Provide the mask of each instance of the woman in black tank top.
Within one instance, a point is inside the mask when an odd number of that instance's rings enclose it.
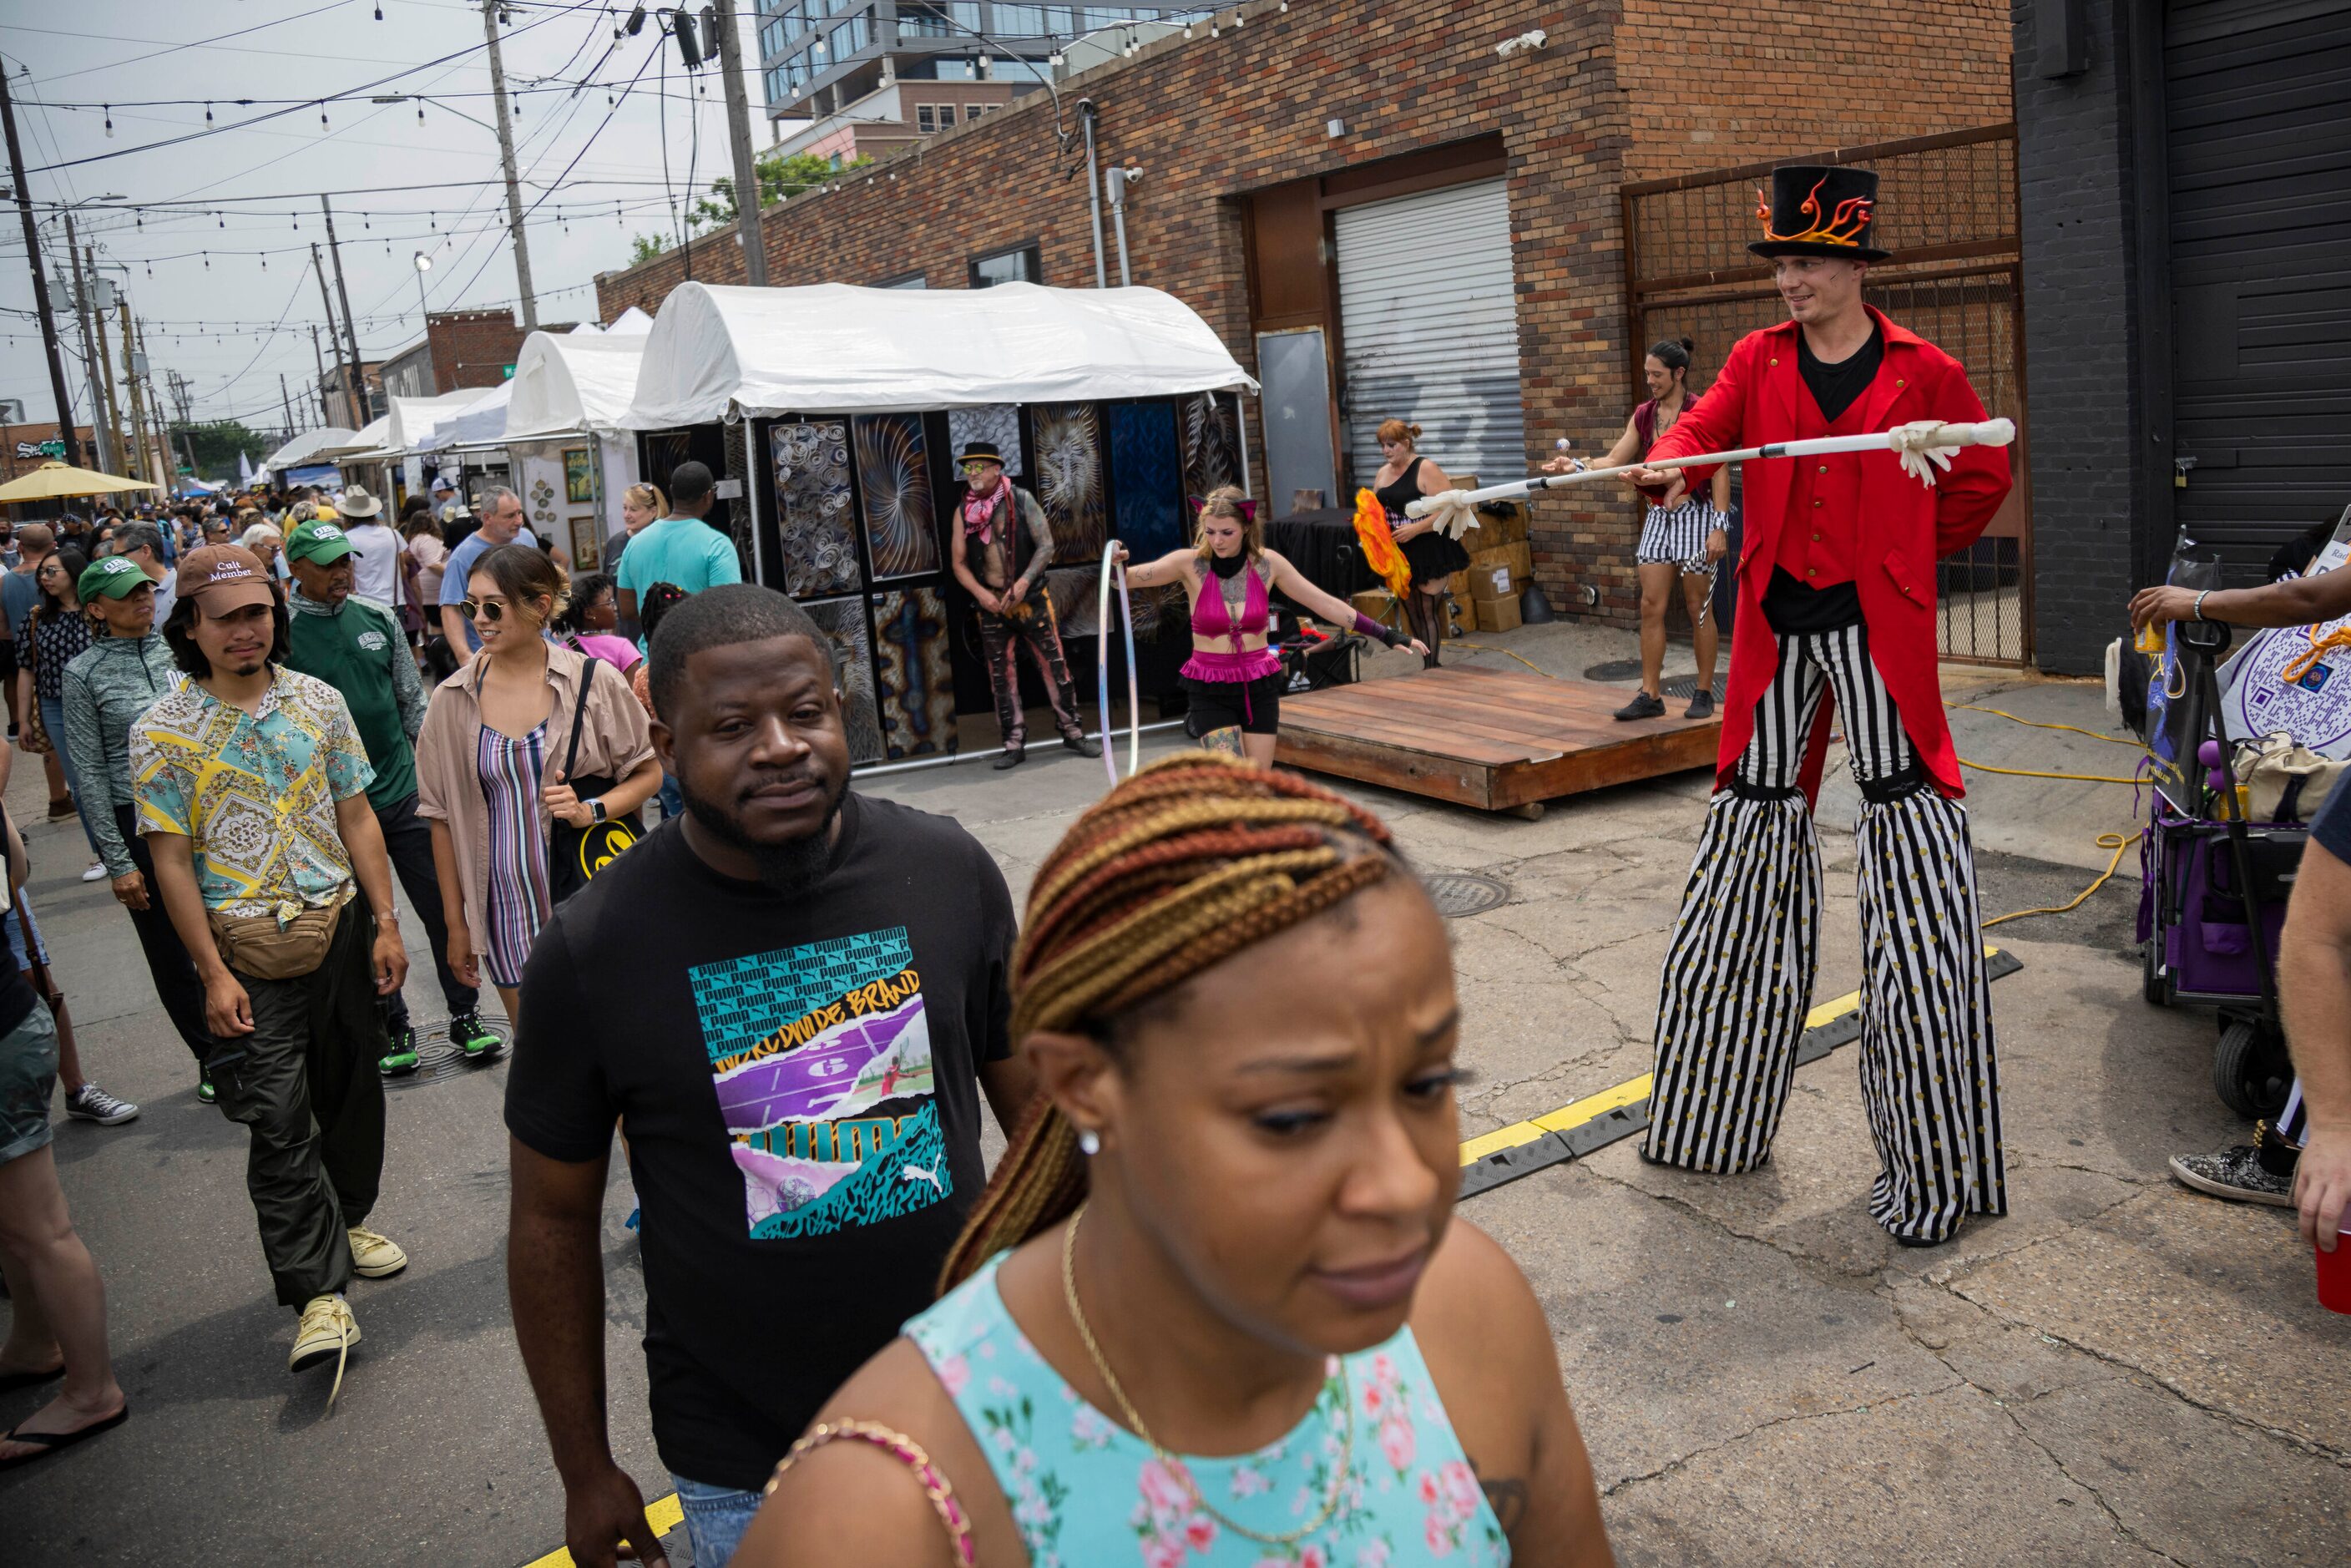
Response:
[[[1436,529],[1433,520],[1407,518],[1405,508],[1412,500],[1456,487],[1437,463],[1418,455],[1415,445],[1421,428],[1393,417],[1380,424],[1376,437],[1387,460],[1374,480],[1373,492],[1385,510],[1396,541],[1411,570],[1411,589],[1405,607],[1416,635],[1428,646],[1424,664],[1434,668],[1439,662],[1439,647],[1448,616],[1446,603],[1451,577],[1471,564],[1468,550],[1458,540]]]

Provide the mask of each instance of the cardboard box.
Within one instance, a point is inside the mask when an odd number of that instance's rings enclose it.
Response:
[[[1497,632],[1516,630],[1523,624],[1520,602],[1516,597],[1507,599],[1477,601],[1477,608],[1480,631]]]
[[[1366,590],[1353,596],[1351,601],[1356,612],[1392,629],[1401,628],[1405,622],[1402,608],[1385,589]]]
[[[1515,600],[1520,591],[1518,580],[1508,562],[1497,564],[1474,565],[1468,574],[1472,598],[1481,603],[1491,601]]]
[[[1476,536],[1472,535],[1471,570],[1489,569],[1499,566],[1507,566],[1520,587],[1532,579],[1531,545],[1524,540],[1506,545],[1497,545],[1489,541],[1479,545]]]
[[[1475,547],[1488,548],[1526,542],[1530,537],[1531,514],[1525,503],[1520,502],[1489,503],[1495,510],[1479,509],[1479,527],[1464,540]]]
[[[1471,599],[1468,570],[1453,573],[1448,580],[1448,590],[1454,602],[1465,604]]]

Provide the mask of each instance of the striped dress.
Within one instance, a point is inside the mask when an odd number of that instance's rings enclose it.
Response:
[[[532,945],[551,907],[548,835],[541,822],[540,793],[546,758],[547,726],[544,720],[525,737],[511,738],[486,724],[478,728],[477,771],[488,815],[486,902],[487,932],[476,934],[476,945],[493,984],[507,988],[517,988]]]

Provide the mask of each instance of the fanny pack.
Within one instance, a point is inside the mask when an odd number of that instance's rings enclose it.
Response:
[[[316,971],[325,960],[345,905],[341,903],[327,906],[307,908],[282,927],[274,913],[243,917],[208,911],[208,921],[220,957],[233,971],[263,980],[292,979]]]

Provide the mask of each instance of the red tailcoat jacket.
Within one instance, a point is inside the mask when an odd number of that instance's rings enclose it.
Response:
[[[1754,711],[1777,669],[1777,643],[1761,609],[1800,464],[1858,465],[1858,484],[1833,487],[1859,499],[1852,535],[1858,558],[1844,563],[1856,585],[1873,660],[1898,707],[1906,730],[1937,789],[1953,800],[1965,792],[1940,699],[1935,636],[1937,559],[1976,540],[2011,486],[2008,455],[2001,447],[1961,448],[1931,489],[1906,473],[1893,451],[1754,462],[1743,465],[1744,523],[1737,580],[1738,603],[1718,764],[1718,788],[1727,787],[1752,735]],[[1797,324],[1792,320],[1742,338],[1714,382],[1646,455],[1652,460],[1828,434],[1828,427],[1798,368]],[[1870,308],[1886,342],[1882,368],[1857,404],[1859,431],[1876,432],[1922,419],[1970,423],[1988,417],[1957,360]],[[1801,783],[1815,800],[1834,708],[1833,693],[1824,696],[1811,737]],[[1711,469],[1685,470],[1691,494],[1702,494]]]

